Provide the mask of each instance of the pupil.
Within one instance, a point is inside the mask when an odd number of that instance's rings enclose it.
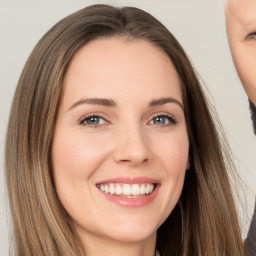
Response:
[[[97,117],[90,117],[88,121],[88,124],[98,124],[99,122],[99,118]]]
[[[165,122],[165,117],[161,116],[155,118],[155,122],[153,123],[158,124],[164,124]]]

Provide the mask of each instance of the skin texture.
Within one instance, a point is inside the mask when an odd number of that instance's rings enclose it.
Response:
[[[52,149],[54,179],[58,196],[64,207],[71,217],[75,227],[84,242],[88,255],[155,255],[156,231],[172,211],[178,200],[182,191],[185,173],[189,166],[188,155],[189,145],[184,114],[182,107],[182,95],[177,74],[171,62],[164,52],[147,42],[141,41],[128,41],[122,38],[112,38],[93,41],[80,49],[74,56],[68,69],[64,81],[64,88],[58,114]],[[124,207],[116,204],[106,199],[96,185],[99,181],[119,177],[141,177],[141,176],[153,178],[159,182],[159,189],[154,201],[141,207]],[[104,106],[97,104],[74,104],[87,98],[98,98],[111,99],[115,106]],[[174,98],[178,103],[174,102],[153,106],[149,106],[150,101],[168,97]],[[90,125],[85,121],[81,124],[85,117],[92,114],[100,116],[100,125]],[[176,120],[175,124],[166,117],[163,124],[155,123],[155,116],[171,115]]]
[[[256,104],[256,0],[229,0],[227,3],[225,12],[226,16],[226,22],[227,32],[228,38],[233,60],[238,74],[245,90],[248,96],[255,106]]]

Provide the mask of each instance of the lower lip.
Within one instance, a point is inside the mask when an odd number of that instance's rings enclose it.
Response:
[[[158,192],[160,186],[158,185],[156,185],[153,192],[151,194],[135,198],[131,198],[119,196],[114,194],[114,195],[109,194],[105,193],[100,190],[99,190],[103,195],[106,199],[120,206],[125,207],[141,207],[146,205],[152,202],[155,198]]]

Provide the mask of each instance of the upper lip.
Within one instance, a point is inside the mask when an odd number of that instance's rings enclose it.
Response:
[[[138,184],[147,183],[156,184],[160,182],[158,180],[148,177],[141,176],[139,177],[120,177],[112,178],[104,180],[97,182],[97,184],[115,183],[132,184]]]

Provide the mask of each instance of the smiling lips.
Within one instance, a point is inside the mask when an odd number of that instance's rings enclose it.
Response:
[[[130,207],[140,207],[145,205],[153,201],[156,196],[159,189],[160,185],[158,181],[151,178],[145,177],[137,177],[133,178],[127,177],[120,177],[122,178],[117,178],[103,181],[96,184],[96,186],[101,193],[105,196],[105,198],[121,206]]]
[[[98,187],[102,192],[113,195],[126,196],[131,196],[131,198],[135,198],[137,196],[142,196],[151,194],[153,191],[155,186],[156,185],[147,183],[143,184],[123,184],[117,183],[119,184],[113,183],[115,184],[112,183],[108,184],[104,184],[98,185]]]

